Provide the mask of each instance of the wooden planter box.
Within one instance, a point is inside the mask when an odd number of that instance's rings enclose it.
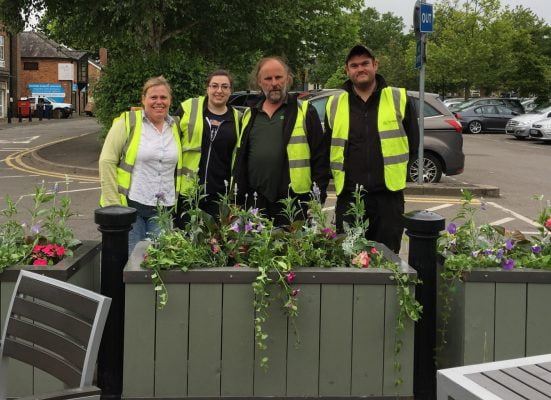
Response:
[[[505,271],[499,268],[491,269],[475,269],[464,275],[463,280],[456,285],[456,291],[452,293],[453,303],[447,334],[447,344],[444,351],[440,368],[446,368],[551,353],[551,319],[549,309],[551,302],[551,271],[529,269]]]
[[[280,398],[344,396],[348,397],[413,398],[413,323],[408,322],[402,338],[403,346],[400,354],[402,385],[394,386],[394,347],[397,307],[396,290],[389,271],[380,269],[323,268],[304,268],[297,271],[294,287],[301,289],[299,300],[299,316],[293,321],[284,316],[279,298],[273,301],[264,329],[269,335],[267,352],[259,352],[255,347],[253,296],[251,285],[257,274],[254,269],[229,267],[180,271],[165,271],[162,276],[168,290],[168,305],[162,310],[158,309],[149,271],[139,267],[147,243],[138,244],[124,271],[126,300],[123,398],[252,398],[275,397]],[[269,356],[268,370],[261,369],[258,359],[263,356]],[[403,269],[416,276],[415,271],[402,261]]]
[[[97,241],[85,241],[75,250],[73,257],[66,257],[56,265],[48,266],[19,265],[7,268],[0,275],[0,317],[2,329],[4,321],[17,278],[21,269],[25,269],[80,286],[98,292],[100,283],[100,261],[101,243]],[[38,369],[33,368],[16,360],[10,360],[8,375],[8,397],[20,397],[57,391],[63,389],[62,382]]]

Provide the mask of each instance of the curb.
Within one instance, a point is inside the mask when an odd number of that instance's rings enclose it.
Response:
[[[487,185],[450,185],[435,183],[428,183],[421,185],[416,183],[408,182],[406,187],[404,190],[404,195],[416,196],[414,195],[423,196],[439,196],[462,197],[462,190],[469,190],[475,197],[500,198],[500,191],[499,187]],[[327,189],[328,192],[335,192],[335,187],[331,181]]]
[[[40,149],[31,153],[31,159],[39,165],[45,167],[49,170],[53,172],[64,173],[75,175],[81,175],[89,177],[99,178],[99,169],[95,168],[90,168],[70,165],[62,164],[50,161],[45,159],[39,155]]]

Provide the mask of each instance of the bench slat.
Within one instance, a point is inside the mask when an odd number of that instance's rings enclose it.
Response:
[[[498,396],[504,399],[513,400],[529,400],[525,397],[520,396],[506,387],[500,384],[489,378],[481,373],[477,373],[473,374],[469,374],[465,376],[484,388]]]
[[[551,398],[551,385],[535,376],[517,367],[512,368],[508,368],[501,370],[501,371],[515,379]]]

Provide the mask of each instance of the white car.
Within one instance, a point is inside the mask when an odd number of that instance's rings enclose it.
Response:
[[[535,108],[531,112],[514,117],[507,122],[505,129],[506,134],[515,136],[517,139],[522,140],[530,137],[530,133],[531,125],[535,122],[540,120],[544,118],[551,117],[551,104],[545,104]]]
[[[533,139],[547,141],[551,141],[551,117],[534,122],[531,127],[530,132],[530,138]]]
[[[46,107],[51,107],[52,112],[51,117],[57,119],[62,118],[66,118],[70,117],[74,109],[73,105],[69,103],[65,103],[57,102],[50,98],[46,97],[41,97],[37,98],[32,96],[25,98],[30,101],[30,105],[33,113],[37,113],[37,102],[39,101],[43,102],[44,106],[44,110],[46,110]]]

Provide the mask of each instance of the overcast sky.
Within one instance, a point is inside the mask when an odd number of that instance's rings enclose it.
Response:
[[[379,13],[391,12],[403,18],[407,31],[411,27],[412,23],[413,8],[416,0],[365,0],[365,5],[368,7],[374,7]],[[512,8],[518,5],[521,5],[532,10],[537,16],[544,19],[549,24],[551,24],[551,0],[501,0],[501,5],[508,5]],[[436,3],[438,0],[427,0],[426,3]],[[436,14],[434,18],[439,18]]]

